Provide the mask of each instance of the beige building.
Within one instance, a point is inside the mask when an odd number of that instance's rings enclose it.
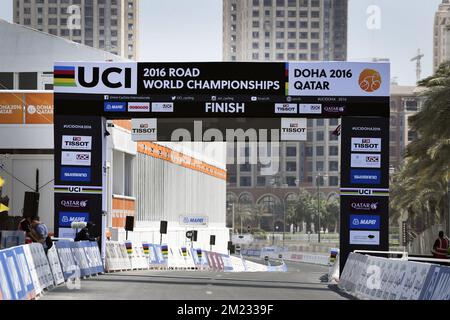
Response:
[[[68,39],[75,42],[103,50],[130,60],[136,60],[138,56],[138,36],[139,0],[13,0],[14,6],[13,12],[14,22],[20,24],[34,28],[38,30]]]
[[[435,72],[441,63],[445,61],[450,60],[450,0],[443,0],[438,9],[435,15],[433,39],[433,67]]]
[[[390,110],[390,165],[393,170],[396,170],[403,162],[407,145],[417,137],[417,133],[410,128],[409,121],[409,117],[417,113],[421,108],[423,103],[423,99],[417,95],[421,92],[421,87],[411,86],[401,86],[394,84],[391,85]]]
[[[347,56],[347,0],[223,0],[223,60],[228,61],[316,61],[325,60],[345,61]],[[280,225],[285,206],[298,192],[300,186],[317,195],[317,181],[322,199],[337,197],[339,185],[340,138],[332,133],[341,122],[337,119],[308,119],[307,142],[286,142],[280,144],[279,170],[275,177],[262,174],[260,165],[240,164],[227,166],[228,176],[227,201],[239,205],[249,203],[271,208],[276,212],[275,224]],[[266,229],[271,230],[273,224],[270,219],[262,223]]]

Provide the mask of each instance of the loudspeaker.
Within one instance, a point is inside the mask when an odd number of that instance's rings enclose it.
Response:
[[[167,234],[167,221],[161,221],[160,224],[160,234]]]
[[[228,250],[232,250],[233,245],[232,241],[228,241],[228,245],[227,248]]]
[[[36,192],[25,192],[24,199],[23,216],[29,218],[27,217],[33,218],[37,216],[38,216],[39,198],[40,194]]]
[[[210,245],[215,245],[216,236],[214,235],[210,235]]]
[[[197,230],[193,230],[192,236],[191,240],[194,242],[197,241]]]
[[[133,231],[134,227],[134,216],[126,216],[125,230],[128,231]]]

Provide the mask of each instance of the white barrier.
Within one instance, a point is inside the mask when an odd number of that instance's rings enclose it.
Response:
[[[288,261],[301,262],[328,266],[330,260],[329,256],[330,255],[299,252],[266,252],[265,255],[272,259],[280,259]],[[281,259],[280,257],[281,254]]]
[[[356,253],[350,253],[339,281],[338,287],[342,290],[360,299],[383,300],[424,300],[439,299],[450,300],[450,267],[434,265],[434,264],[413,262],[405,260],[391,259],[363,255]]]
[[[48,260],[46,256],[42,244],[34,243],[23,246],[26,259],[28,263],[29,269],[35,285],[36,294],[40,294],[44,289],[54,286],[54,280],[53,276]]]
[[[149,268],[148,259],[144,252],[142,245],[142,243],[127,241],[126,240],[125,244],[128,255],[129,258],[131,263],[131,267],[133,270],[140,269],[147,269]]]
[[[105,268],[107,272],[115,271],[130,270],[132,268],[130,259],[129,259],[126,248],[124,243],[121,243],[113,241],[108,241],[106,244],[106,264]]]
[[[53,247],[49,249],[47,253],[47,257],[49,262],[49,264],[53,277],[55,286],[64,283],[64,277],[59,259],[57,251],[55,246],[51,246]]]

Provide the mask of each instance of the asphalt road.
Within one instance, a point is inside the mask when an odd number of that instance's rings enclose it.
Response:
[[[329,267],[297,263],[288,263],[288,272],[245,272],[241,273],[225,272],[185,271],[156,271],[152,270],[123,272],[106,274],[81,281],[81,288],[77,290],[70,290],[64,285],[46,293],[40,300],[324,300],[347,299],[335,291],[329,288],[325,278]]]

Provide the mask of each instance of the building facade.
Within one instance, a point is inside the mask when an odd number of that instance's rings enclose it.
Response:
[[[197,247],[210,250],[209,236],[213,234],[217,237],[213,250],[226,253],[230,233],[225,224],[226,212],[226,147],[224,143],[168,143],[132,142],[130,133],[131,125],[129,120],[108,121],[107,129],[110,134],[107,138],[106,164],[107,220],[106,226],[113,240],[124,240],[126,236],[124,228],[126,216],[135,216],[135,229],[129,235],[129,239],[159,243],[159,225],[161,220],[168,221],[167,235],[162,240],[172,246],[185,245],[189,242],[185,235],[188,230],[198,230]],[[121,57],[36,30],[0,20],[0,26],[5,32],[0,33],[0,83],[5,90],[0,90],[0,136],[5,138],[0,140],[0,174],[5,180],[1,195],[10,197],[8,217],[21,217],[24,206],[24,192],[38,189],[40,196],[38,215],[49,228],[50,233],[54,231],[54,148],[53,125],[53,91],[43,90],[37,79],[44,74],[51,76],[48,84],[53,83],[53,66],[55,61],[100,61],[105,60],[126,61]],[[24,75],[29,75],[33,85],[26,90],[21,86]],[[193,222],[186,223],[184,218],[192,218]],[[69,212],[83,209],[70,207]]]
[[[13,17],[15,23],[31,27],[35,29],[79,43],[106,51],[130,60],[138,60],[138,38],[139,0],[13,0]]]
[[[441,63],[445,61],[450,60],[450,0],[443,0],[439,6],[437,11],[435,15],[433,35],[433,68],[435,72]]]
[[[225,61],[317,61],[324,60],[345,61],[347,56],[347,0],[224,0],[223,5],[223,57]],[[306,142],[280,142],[279,169],[275,177],[261,174],[261,165],[243,164],[228,164],[228,201],[235,203],[252,201],[255,205],[263,202],[279,204],[282,212],[283,203],[297,194],[300,187],[317,194],[317,185],[323,198],[337,197],[339,187],[340,137],[333,133],[341,122],[337,119],[308,119]]]

